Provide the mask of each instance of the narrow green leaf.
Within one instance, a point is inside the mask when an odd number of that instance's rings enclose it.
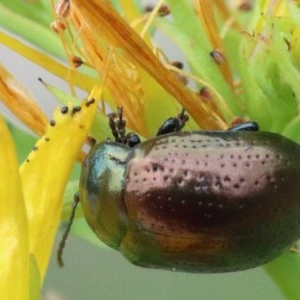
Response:
[[[29,298],[31,300],[36,300],[40,299],[41,280],[39,272],[39,270],[36,259],[35,258],[33,255],[30,255],[30,270],[29,295],[30,293]]]
[[[50,54],[60,58],[64,58],[64,51],[60,40],[56,34],[52,32],[49,28],[50,22],[48,26],[43,25],[28,17],[23,15],[17,14],[12,10],[0,3],[0,26],[6,29],[23,38],[34,45]]]
[[[15,14],[13,15],[21,15],[38,23],[47,27],[49,26],[53,19],[53,13],[51,9],[50,1],[48,0],[42,0],[31,2],[27,1],[13,0],[1,0],[1,4],[5,7],[10,10]]]
[[[23,162],[26,158],[34,145],[37,139],[37,137],[36,137],[31,134],[26,132],[12,123],[8,123],[8,127],[14,141],[16,150],[17,150],[17,154],[19,163]]]
[[[155,18],[155,25],[173,40],[175,45],[177,45],[186,58],[191,68],[194,75],[200,78],[211,86],[221,95],[223,99],[219,99],[219,105],[225,116],[230,119],[232,115],[228,113],[227,107],[233,115],[241,115],[241,109],[238,104],[237,97],[232,91],[225,80],[214,61],[210,57],[210,53],[213,49],[211,47],[206,34],[189,2],[180,2],[173,0],[168,0],[167,2],[171,9],[174,20],[170,21],[165,18]]]
[[[266,271],[272,278],[276,283],[286,298],[291,300],[300,299],[300,286],[299,282],[300,268],[300,257],[299,253],[286,252],[286,253],[282,255],[278,258],[269,263],[264,267]]]

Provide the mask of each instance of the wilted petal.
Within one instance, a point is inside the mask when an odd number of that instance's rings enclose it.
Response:
[[[27,90],[0,64],[0,97],[7,107],[25,124],[36,133],[39,135],[43,134],[47,122],[47,118],[34,101],[33,98]]]
[[[99,46],[95,41],[102,41],[105,45],[109,45],[122,49],[126,54],[126,59],[130,59],[130,61],[143,69],[186,108],[195,121],[203,128],[218,128],[224,126],[224,122],[219,116],[209,109],[205,103],[201,102],[195,93],[193,93],[183,85],[172,71],[167,69],[163,65],[157,58],[144,40],[122,19],[114,9],[110,2],[106,0],[92,0],[83,2],[80,0],[73,0],[71,17],[74,24],[77,29],[89,55],[93,58],[92,60],[96,69],[98,64],[106,65],[103,61],[104,56]],[[113,77],[106,80],[106,84],[109,85],[109,80],[117,80]],[[210,112],[212,117],[206,118]],[[163,99],[157,99],[157,101],[163,101]]]

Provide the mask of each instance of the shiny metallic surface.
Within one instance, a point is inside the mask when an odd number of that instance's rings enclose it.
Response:
[[[300,237],[300,155],[300,148],[297,144],[278,135],[269,133],[235,132],[192,132],[174,134],[160,137],[147,141],[135,149],[128,158],[124,196],[129,218],[133,224],[133,232],[129,237],[130,241],[127,246],[132,252],[127,255],[137,264],[198,272],[217,272],[232,271],[254,267],[265,263],[278,255]]]
[[[127,215],[125,206],[122,197],[122,193],[126,163],[126,158],[128,154],[128,148],[116,143],[108,143],[104,142],[94,146],[87,157],[82,166],[79,195],[85,217],[87,221],[98,237],[109,246],[118,249],[121,241],[126,230],[126,223]]]
[[[279,255],[300,237],[300,145],[279,135],[266,132],[222,131],[182,132],[159,136],[141,143],[132,149],[113,143],[103,143],[94,147],[83,165],[80,187],[80,196],[87,221],[99,237],[107,244],[123,253],[132,262],[141,266],[193,272],[227,272],[251,268],[266,263]]]

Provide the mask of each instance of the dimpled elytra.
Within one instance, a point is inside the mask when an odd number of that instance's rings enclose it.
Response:
[[[300,145],[280,135],[268,132],[229,131],[210,131],[176,132],[155,137],[130,148],[118,143],[108,141],[95,145],[88,155],[82,167],[79,196],[87,222],[102,241],[123,253],[131,262],[140,266],[192,272],[224,272],[242,270],[262,265],[278,256],[290,247],[300,236]]]

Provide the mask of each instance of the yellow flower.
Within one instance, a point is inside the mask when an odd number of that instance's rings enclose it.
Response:
[[[0,221],[1,247],[0,256],[1,262],[0,299],[38,299],[40,285],[43,281],[52,249],[53,242],[60,219],[63,192],[73,165],[90,130],[101,94],[101,88],[94,88],[87,100],[82,102],[81,106],[75,106],[70,103],[64,110],[57,109],[54,113],[53,118],[43,129],[40,125],[43,115],[35,104],[29,100],[27,93],[22,89],[17,98],[8,98],[16,95],[15,80],[2,68],[0,79],[1,89],[1,98],[9,100],[12,110],[18,112],[21,102],[27,114],[23,114],[25,121],[39,132],[45,132],[38,141],[25,161],[18,167],[14,146],[4,121],[0,118],[1,148],[0,173],[2,178],[1,191],[1,216]]]

